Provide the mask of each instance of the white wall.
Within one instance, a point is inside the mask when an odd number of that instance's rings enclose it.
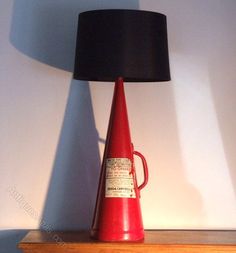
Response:
[[[77,21],[77,13],[85,10],[101,8],[130,8],[156,11],[167,14],[172,81],[168,83],[126,84],[126,92],[132,138],[135,147],[147,157],[150,174],[150,182],[142,192],[142,209],[145,228],[209,228],[236,229],[236,161],[234,151],[236,147],[236,120],[235,116],[236,102],[236,32],[236,2],[232,0],[180,0],[100,1],[45,1],[8,0],[1,3],[0,14],[0,96],[1,148],[0,159],[0,230],[24,228],[28,229],[46,226],[57,229],[74,229],[89,228],[95,199],[96,185],[105,138],[113,87],[112,83],[92,83],[88,84],[72,80],[73,59]]]

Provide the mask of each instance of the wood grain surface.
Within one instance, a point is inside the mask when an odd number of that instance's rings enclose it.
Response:
[[[90,238],[88,232],[62,232],[30,231],[19,244],[19,248],[23,250],[24,253],[77,253],[155,253],[153,252],[177,253],[181,252],[186,253],[212,253],[218,252],[222,253],[227,252],[236,252],[236,231],[230,230],[231,231],[221,230],[218,231],[214,230],[150,230],[145,232],[145,240],[140,242],[99,242]]]

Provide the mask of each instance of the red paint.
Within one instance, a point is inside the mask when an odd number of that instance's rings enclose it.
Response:
[[[133,146],[131,142],[128,119],[123,82],[123,78],[118,78],[115,84],[115,88],[114,93],[109,124],[101,172],[98,190],[97,200],[91,232],[92,237],[102,241],[133,241],[142,240],[144,237],[144,233],[139,198],[141,189],[147,184],[148,176],[147,164],[144,157],[138,152],[133,150]],[[131,160],[131,172],[136,194],[136,198],[122,197],[105,197],[106,171],[106,162],[107,158],[127,158]],[[142,160],[144,171],[144,181],[138,188],[136,177],[134,163],[134,154],[139,156]]]

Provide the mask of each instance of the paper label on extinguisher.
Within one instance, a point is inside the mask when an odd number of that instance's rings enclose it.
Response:
[[[133,174],[131,173],[132,167],[132,163],[130,159],[126,158],[108,158],[106,161],[106,176],[105,193],[105,197],[112,198],[112,197],[117,198],[136,198],[136,195],[134,187],[134,183]]]

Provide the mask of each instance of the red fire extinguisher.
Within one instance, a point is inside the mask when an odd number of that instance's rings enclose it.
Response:
[[[102,241],[136,241],[144,239],[144,232],[140,206],[140,190],[144,188],[148,180],[148,170],[146,160],[142,154],[134,150],[131,142],[126,104],[124,91],[123,80],[122,78],[118,78],[115,84],[115,87],[106,142],[99,184],[96,204],[91,232],[92,237]],[[144,172],[144,180],[142,184],[138,186],[136,178],[136,175],[134,163],[134,154],[140,157],[142,161]]]

